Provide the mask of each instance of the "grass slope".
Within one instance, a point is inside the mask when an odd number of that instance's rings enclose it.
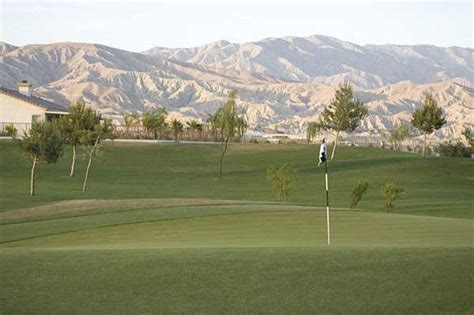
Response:
[[[39,166],[37,184],[38,196],[28,197],[29,165],[11,142],[0,141],[0,209],[5,211],[36,206],[55,201],[77,199],[105,199],[182,198],[197,198],[266,201],[274,199],[265,177],[266,167],[272,164],[280,164],[289,161],[297,168],[296,180],[287,202],[320,206],[325,205],[323,170],[315,168],[316,150],[315,146],[297,145],[233,145],[226,158],[224,179],[216,180],[218,147],[214,145],[155,145],[109,144],[103,158],[93,166],[89,192],[81,193],[82,175],[84,171],[85,161],[78,161],[77,176],[73,178],[68,177],[69,152],[55,165]],[[363,209],[383,211],[383,200],[379,186],[388,181],[394,181],[403,187],[406,192],[393,211],[403,213],[467,218],[473,218],[473,197],[472,192],[474,173],[473,161],[468,159],[422,159],[412,154],[377,149],[341,147],[337,154],[337,160],[330,164],[331,203],[335,207],[343,208],[348,206],[350,193],[359,178],[369,179],[369,190],[358,206]]]

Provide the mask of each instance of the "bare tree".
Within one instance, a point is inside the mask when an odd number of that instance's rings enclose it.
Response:
[[[99,153],[104,150],[104,146],[102,144],[103,140],[111,137],[113,129],[111,122],[107,120],[102,120],[100,113],[92,112],[88,117],[89,123],[94,124],[94,128],[90,130],[83,134],[81,141],[85,149],[88,158],[88,162],[85,173],[84,178],[82,191],[86,192],[88,180],[93,160],[96,159]]]

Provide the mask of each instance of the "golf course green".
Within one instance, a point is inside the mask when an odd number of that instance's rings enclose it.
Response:
[[[0,140],[0,314],[31,313],[127,314],[146,313],[311,313],[352,314],[473,314],[474,161],[469,159],[430,158],[422,159],[414,154],[373,148],[341,147],[336,154],[336,160],[329,163],[332,244],[327,246],[324,172],[316,166],[317,147],[312,145],[232,144],[225,161],[223,179],[217,180],[218,145],[208,145],[107,143],[105,153],[92,167],[89,190],[85,193],[80,190],[86,161],[78,160],[76,177],[69,177],[70,150],[55,164],[38,166],[37,196],[28,196],[30,166],[12,142]],[[294,184],[285,203],[276,202],[266,178],[266,167],[290,162],[296,168]],[[385,182],[394,182],[405,190],[394,208],[386,212],[381,187]],[[359,179],[367,179],[370,187],[356,208],[349,208],[351,191]]]

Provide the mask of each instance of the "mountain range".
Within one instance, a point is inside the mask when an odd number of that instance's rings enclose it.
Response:
[[[402,81],[409,81],[419,84],[445,81],[450,79],[463,78],[474,81],[473,50],[459,47],[446,48],[424,45],[407,46],[395,45],[368,45],[362,46],[325,36],[315,35],[307,37],[268,38],[257,42],[239,44],[221,41],[199,47],[173,49],[158,47],[143,52],[147,54],[209,67],[249,72],[263,79],[271,78],[286,82],[310,82],[332,84],[345,80],[360,88],[373,88]]]
[[[446,48],[431,46],[368,45],[362,46],[325,36],[271,38],[256,42],[239,44],[222,41],[195,48],[153,48],[142,53],[128,51],[97,44],[73,43],[58,43],[18,47],[0,42],[0,84],[13,89],[20,80],[27,80],[34,85],[36,95],[66,106],[73,100],[81,98],[106,114],[113,115],[134,111],[142,112],[155,107],[165,107],[171,116],[184,120],[195,119],[204,120],[222,104],[231,89],[236,89],[239,95],[238,108],[240,113],[244,114],[253,130],[278,130],[282,132],[298,134],[303,133],[309,121],[315,120],[331,99],[338,84],[346,80],[354,85],[356,96],[369,106],[369,116],[356,131],[361,134],[376,134],[391,129],[396,122],[409,121],[413,110],[420,106],[425,93],[431,93],[437,98],[447,117],[449,123],[433,135],[435,139],[459,138],[464,125],[473,125],[474,103],[474,50],[470,48],[452,47]]]

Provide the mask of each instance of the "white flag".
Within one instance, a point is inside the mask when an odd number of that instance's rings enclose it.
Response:
[[[324,138],[320,147],[319,157],[319,161],[318,165],[319,165],[325,162],[327,157],[326,150],[326,145],[325,140]]]

